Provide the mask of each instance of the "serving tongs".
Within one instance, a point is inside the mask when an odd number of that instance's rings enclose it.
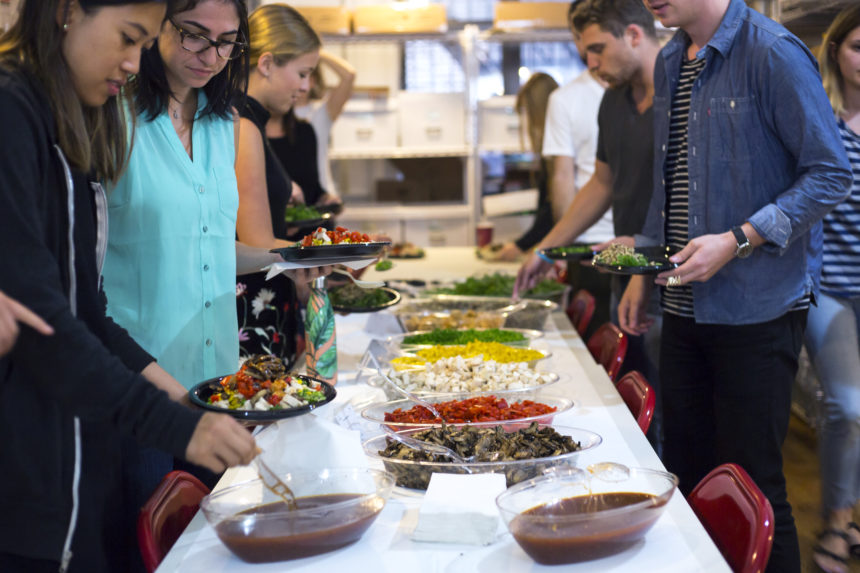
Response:
[[[365,355],[367,361],[371,362],[376,371],[382,380],[406,398],[422,406],[428,410],[436,417],[440,419],[444,422],[447,422],[446,418],[430,403],[398,385],[384,372],[376,354],[388,352],[383,343],[377,340],[372,340]]]
[[[382,424],[383,429],[389,437],[405,445],[410,448],[425,452],[430,454],[446,456],[452,459],[453,462],[467,464],[474,461],[475,455],[464,458],[453,450],[440,444],[436,444],[416,439],[396,432],[386,425]],[[469,474],[471,472],[466,468]]]
[[[254,461],[256,463],[258,475],[263,483],[270,491],[283,500],[290,511],[297,509],[296,497],[292,490],[285,484],[262,458],[263,450],[257,446]]]
[[[379,288],[385,286],[384,281],[369,281],[355,278],[349,271],[338,267],[334,267],[331,272],[347,276],[356,286],[366,289]]]

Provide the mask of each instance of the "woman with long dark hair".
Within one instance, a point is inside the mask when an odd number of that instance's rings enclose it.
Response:
[[[161,389],[178,384],[106,314],[100,284],[100,268],[106,240],[105,196],[99,182],[117,179],[128,151],[125,119],[116,98],[129,75],[137,73],[141,51],[153,43],[164,15],[164,3],[102,0],[24,0],[18,21],[0,40],[0,119],[8,135],[0,140],[0,245],[7,271],[0,274],[0,290],[32,309],[53,327],[55,336],[46,337],[25,326],[11,352],[0,360],[0,430],[5,440],[0,452],[4,488],[0,488],[0,570],[5,572],[74,571],[123,571],[126,548],[118,538],[122,519],[119,456],[121,438],[127,436],[215,470],[252,460],[256,446],[247,431],[229,416],[197,413],[175,402]]]
[[[236,156],[237,120],[234,107],[242,103],[248,75],[248,16],[244,0],[168,0],[158,39],[141,58],[140,73],[129,83],[127,107],[136,117],[131,154],[126,169],[117,182],[109,187],[110,233],[105,268],[105,290],[108,296],[108,313],[179,382],[171,391],[180,400],[195,383],[235,372],[239,364],[239,331],[236,312],[236,272],[259,272],[263,266],[281,259],[265,250],[236,243],[236,214],[239,201],[234,164]],[[125,467],[129,518],[153,491],[165,473],[174,468],[173,456],[127,443]],[[218,477],[197,468],[186,467],[211,486]],[[295,280],[313,280],[320,271],[311,270],[292,273]],[[129,537],[134,537],[134,519],[128,519]]]

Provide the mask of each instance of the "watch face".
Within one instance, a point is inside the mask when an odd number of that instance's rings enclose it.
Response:
[[[738,247],[736,253],[739,258],[746,258],[751,254],[753,249],[751,243],[747,242]]]

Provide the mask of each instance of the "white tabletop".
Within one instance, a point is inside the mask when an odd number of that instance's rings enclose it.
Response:
[[[641,542],[617,555],[582,563],[549,567],[536,564],[520,549],[509,533],[488,547],[411,541],[422,497],[396,488],[377,520],[357,543],[331,553],[288,562],[252,565],[242,562],[224,547],[199,511],[159,568],[158,572],[258,572],[303,571],[318,573],[331,571],[437,573],[563,571],[577,572],[652,571],[685,573],[694,572],[726,572],[730,569],[682,496],[676,492],[664,513]],[[592,451],[582,453],[577,462],[580,466],[601,461],[613,461],[636,467],[665,469],[604,372],[592,359],[564,314],[559,311],[548,318],[545,337],[539,343],[553,352],[545,369],[567,374],[548,393],[567,395],[576,401],[576,408],[555,417],[558,424],[589,429],[601,435],[604,442]],[[363,389],[353,382],[355,368],[371,337],[383,337],[395,331],[396,323],[390,315],[379,313],[337,316],[339,366],[338,399],[311,416],[330,416],[339,400],[347,400]],[[228,471],[219,487],[232,480]]]
[[[391,259],[393,264],[392,268],[386,271],[377,271],[371,265],[361,277],[368,280],[404,280],[415,279],[448,281],[476,275],[499,272],[506,274],[516,274],[520,263],[502,262],[488,262],[478,258],[475,254],[475,247],[434,247],[425,249],[425,257],[418,259]]]

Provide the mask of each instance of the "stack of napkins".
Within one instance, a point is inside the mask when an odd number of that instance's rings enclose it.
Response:
[[[291,270],[301,268],[312,268],[327,265],[340,264],[348,267],[354,270],[358,270],[367,266],[376,261],[378,257],[374,257],[355,259],[346,258],[336,258],[322,259],[318,258],[295,261],[277,262],[260,269],[267,272],[266,280],[269,280],[287,270]]]
[[[453,474],[433,473],[419,512],[418,523],[412,535],[412,540],[463,544],[488,545],[494,542],[502,526],[498,510],[495,504],[495,498],[506,489],[506,480],[504,474]]]

